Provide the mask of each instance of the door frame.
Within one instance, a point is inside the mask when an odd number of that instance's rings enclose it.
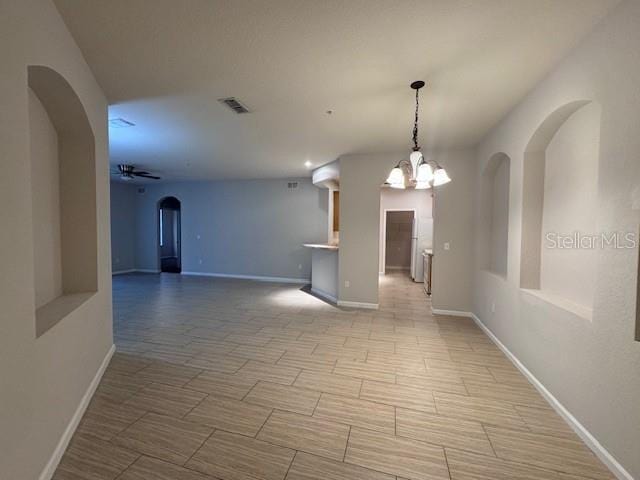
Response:
[[[166,195],[158,200],[155,213],[157,226],[156,231],[157,267],[157,272],[162,273],[162,248],[160,245],[160,217],[159,213],[162,208],[162,204],[166,199],[171,198],[175,199],[179,203],[179,208],[177,211],[177,237],[176,242],[178,263],[180,267],[180,273],[182,273],[182,240],[181,236],[182,220],[182,207],[183,203],[176,195]]]
[[[417,210],[414,208],[384,208],[383,211],[382,228],[381,233],[382,231],[381,255],[377,258],[382,259],[381,265],[379,265],[379,274],[386,275],[386,239],[387,217],[387,212],[413,212],[413,224],[417,224]],[[412,262],[414,261],[412,258]]]

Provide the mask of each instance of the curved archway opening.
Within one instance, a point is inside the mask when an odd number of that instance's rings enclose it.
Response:
[[[164,198],[158,202],[158,250],[160,271],[168,273],[180,273],[182,269],[181,238],[181,203],[176,197],[170,196]]]

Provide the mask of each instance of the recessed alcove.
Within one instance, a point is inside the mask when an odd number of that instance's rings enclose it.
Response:
[[[481,209],[481,223],[482,249],[481,256],[482,268],[503,277],[507,277],[508,245],[509,219],[510,164],[510,157],[503,153],[497,153],[492,155],[484,169],[481,180]]]
[[[596,275],[596,248],[587,248],[578,239],[597,235],[597,210],[600,127],[600,106],[596,103],[584,100],[569,103],[555,110],[540,124],[528,144],[524,154],[521,271],[520,286],[530,293],[546,301],[586,319],[591,319]]]
[[[35,332],[37,337],[41,335],[82,304],[97,291],[97,242],[95,144],[94,136],[82,103],[70,85],[60,74],[45,66],[28,66],[28,99],[33,227]]]

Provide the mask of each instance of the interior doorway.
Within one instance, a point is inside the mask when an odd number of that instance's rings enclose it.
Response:
[[[181,273],[181,203],[176,197],[166,197],[158,203],[159,232],[158,236],[159,242],[158,247],[160,268],[161,272],[177,273]]]
[[[417,230],[415,210],[385,210],[384,215],[384,231],[382,255],[383,253],[382,272],[386,273],[390,271],[401,272],[413,278],[415,277],[415,268],[417,248]]]

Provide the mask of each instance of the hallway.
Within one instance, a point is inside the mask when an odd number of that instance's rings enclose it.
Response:
[[[115,340],[118,349],[56,473],[55,480],[201,480],[278,479],[384,480],[401,479],[432,480],[561,479],[566,480],[614,478],[471,319],[431,315],[423,288],[399,274],[381,277],[380,309],[376,311],[338,309],[300,290],[300,286],[173,275],[130,274],[113,277]]]

